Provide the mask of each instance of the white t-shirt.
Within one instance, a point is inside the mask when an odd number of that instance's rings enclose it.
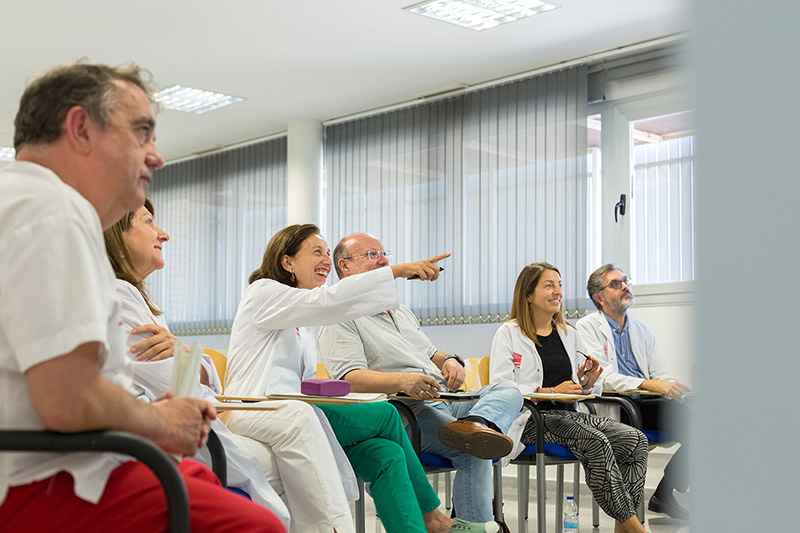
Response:
[[[33,366],[66,354],[87,342],[100,342],[98,358],[104,377],[131,391],[131,369],[124,350],[119,324],[119,306],[114,275],[107,259],[99,217],[91,204],[50,170],[32,163],[14,162],[0,169],[0,321],[0,428],[43,430],[43,425],[32,405],[24,373]],[[9,486],[21,485],[48,478],[60,471],[68,471],[75,479],[75,494],[93,504],[99,500],[110,472],[129,458],[109,453],[0,453],[0,502],[4,499]]]

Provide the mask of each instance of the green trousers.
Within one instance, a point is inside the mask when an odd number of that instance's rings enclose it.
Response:
[[[361,479],[370,484],[370,492],[378,514],[387,533],[426,532],[422,515],[434,510],[440,505],[440,500],[433,490],[409,441],[396,409],[386,402],[351,405],[317,405],[327,417],[338,440],[348,457],[355,472]]]

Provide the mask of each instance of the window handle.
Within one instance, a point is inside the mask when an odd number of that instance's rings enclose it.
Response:
[[[618,212],[620,216],[624,216],[626,211],[626,195],[621,193],[620,200],[615,205],[614,211],[615,223],[619,222],[618,221]]]

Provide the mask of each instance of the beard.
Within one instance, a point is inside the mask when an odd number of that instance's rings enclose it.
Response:
[[[622,314],[626,312],[634,303],[634,298],[631,294],[629,298],[627,295],[625,295],[615,302],[607,302],[610,311],[614,314]]]

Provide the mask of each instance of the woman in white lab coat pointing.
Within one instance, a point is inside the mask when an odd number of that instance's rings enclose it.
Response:
[[[272,393],[300,393],[302,380],[312,378],[317,371],[317,354],[314,327],[337,323],[395,308],[399,305],[394,279],[417,276],[422,280],[435,280],[440,273],[436,262],[450,255],[444,254],[425,261],[395,265],[347,278],[331,286],[324,285],[333,266],[328,246],[315,224],[292,225],[276,233],[268,243],[261,266],[253,272],[241,301],[233,324],[226,377],[226,393],[238,396],[262,396]],[[411,445],[394,407],[385,402],[352,405],[320,405],[356,473],[370,484],[370,492],[383,525],[388,533],[467,531],[484,532],[498,531],[497,523],[475,524],[447,518],[438,509],[440,502],[430,485]],[[232,430],[247,435],[251,432],[248,413],[236,412],[229,424]]]

